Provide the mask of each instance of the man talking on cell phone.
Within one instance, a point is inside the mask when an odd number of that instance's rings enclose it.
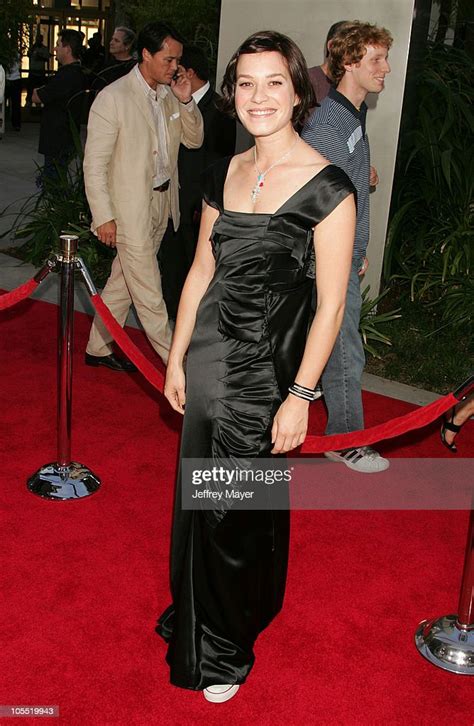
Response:
[[[177,161],[180,142],[189,148],[199,148],[203,139],[203,123],[201,113],[192,97],[190,83],[179,64],[183,48],[183,39],[171,25],[154,21],[144,27],[137,39],[138,64],[126,75],[108,86],[99,93],[90,110],[84,161],[84,176],[87,199],[92,213],[92,229],[102,243],[117,250],[110,275],[102,294],[102,298],[118,322],[124,326],[130,306],[133,302],[140,321],[151,344],[163,361],[167,362],[171,335],[156,254],[171,216],[175,230],[179,225],[178,172]],[[86,351],[85,362],[91,366],[105,366],[114,370],[125,371],[136,370],[131,362],[117,356],[112,352],[110,335],[96,315],[93,323]]]

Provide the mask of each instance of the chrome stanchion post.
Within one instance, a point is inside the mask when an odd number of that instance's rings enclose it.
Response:
[[[416,646],[421,654],[433,664],[451,672],[459,674],[474,675],[474,508],[470,514],[468,534],[461,588],[457,615],[447,615],[434,620],[421,622],[416,632],[415,639]]]
[[[471,507],[463,573],[457,615],[448,615],[428,621],[422,621],[418,627],[415,636],[416,647],[423,656],[436,666],[457,674],[474,675],[474,499]],[[464,400],[472,393],[474,385],[474,375],[471,374],[454,392],[454,396],[460,401]]]
[[[459,629],[474,630],[474,510],[471,510],[463,574],[460,596],[459,600],[457,626]],[[472,664],[474,666],[474,660]]]
[[[71,423],[72,401],[72,357],[74,302],[74,272],[77,266],[77,256],[78,236],[65,234],[60,236],[61,252],[57,257],[61,272],[58,342],[58,396],[57,461],[42,467],[28,480],[27,485],[30,491],[44,498],[62,500],[83,498],[97,491],[100,485],[100,479],[83,464],[71,461]]]
[[[96,295],[97,291],[86,267],[85,264],[80,256],[77,256],[76,261],[77,259],[77,265],[83,276],[83,278],[90,296]]]
[[[62,467],[68,467],[71,462],[71,415],[72,393],[72,352],[74,297],[74,281],[75,255],[77,251],[78,238],[74,236],[62,235],[61,240],[62,249],[58,338],[58,416],[57,439],[58,465]]]

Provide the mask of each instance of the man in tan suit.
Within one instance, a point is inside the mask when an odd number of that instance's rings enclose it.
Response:
[[[191,95],[191,85],[179,63],[183,47],[181,38],[173,28],[165,23],[154,22],[147,25],[139,34],[137,42],[138,64],[126,75],[101,91],[91,107],[84,161],[84,173],[86,192],[92,215],[92,228],[101,242],[116,249],[117,253],[102,298],[118,321],[123,327],[132,301],[149,340],[163,361],[167,362],[171,336],[167,312],[162,293],[157,253],[170,216],[176,231],[179,225],[178,176],[177,161],[180,142],[189,148],[199,148],[203,139],[203,124],[201,115]],[[114,355],[111,348],[111,337],[96,315],[92,326],[85,359],[87,365],[104,365],[115,370],[135,370],[131,363]]]

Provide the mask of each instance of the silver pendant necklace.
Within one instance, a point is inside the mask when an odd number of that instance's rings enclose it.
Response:
[[[298,135],[291,147],[283,156],[279,158],[267,169],[263,172],[260,172],[257,165],[256,150],[256,146],[254,146],[254,164],[255,170],[257,174],[257,179],[256,183],[251,192],[251,199],[254,206],[264,184],[265,178],[272,169],[279,164],[286,160],[293,150],[295,146],[299,139]]]

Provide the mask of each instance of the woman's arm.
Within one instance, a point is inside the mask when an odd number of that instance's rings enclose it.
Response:
[[[352,194],[345,199],[315,228],[314,240],[316,264],[317,308],[308,336],[302,360],[295,381],[306,388],[314,389],[331,353],[342,322],[352,259],[356,216],[354,199]],[[306,436],[308,421],[308,402],[293,395],[289,394],[280,407],[274,419],[272,431],[273,453],[282,453],[290,450],[303,443]]]
[[[203,202],[203,207],[198,242],[194,260],[185,282],[180,300],[167,368],[164,393],[173,408],[183,415],[185,400],[185,378],[183,368],[183,361],[189,345],[195,324],[197,308],[214,274],[215,264],[210,243],[210,237],[214,223],[220,212]]]

